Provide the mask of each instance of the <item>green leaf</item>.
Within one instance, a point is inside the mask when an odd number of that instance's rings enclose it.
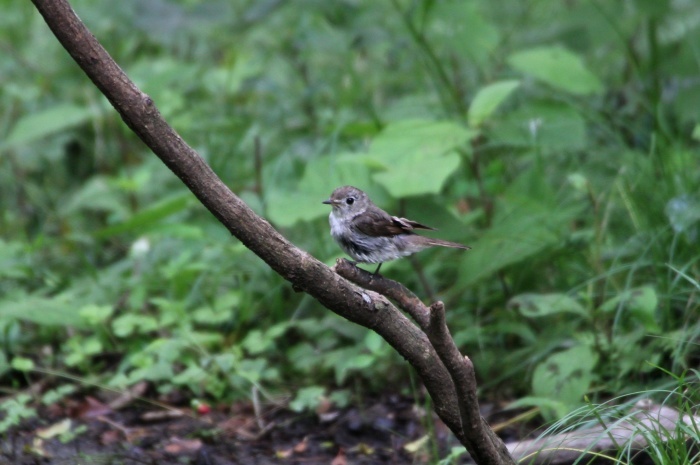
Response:
[[[485,2],[462,0],[442,0],[437,2],[432,2],[430,29],[430,37],[452,53],[456,56],[463,57],[471,67],[475,65],[484,67],[488,64],[493,51],[498,45],[500,37],[499,30],[482,11],[484,8]]]
[[[307,411],[316,409],[322,400],[325,394],[325,388],[321,386],[312,386],[303,388],[298,391],[295,399],[290,402],[289,407],[292,411],[299,412]]]
[[[477,132],[450,121],[408,120],[391,123],[372,141],[369,152],[370,156],[387,168],[392,168],[393,163],[400,162],[404,155],[408,153],[425,153],[433,156],[447,153],[458,147],[467,143]]]
[[[272,186],[267,193],[266,202],[268,206],[268,216],[271,221],[280,226],[285,227],[291,226],[300,221],[308,221],[329,214],[330,210],[328,206],[322,204],[330,195],[335,188],[345,185],[354,185],[361,188],[369,184],[370,176],[370,171],[365,157],[355,154],[345,154],[320,157],[309,162],[306,166],[304,174],[297,187],[293,190],[282,189]]]
[[[174,214],[185,210],[196,201],[190,192],[174,195],[156,202],[141,210],[125,221],[115,225],[107,227],[95,232],[95,236],[101,238],[109,237],[127,232],[134,232],[139,233],[151,227],[156,226],[164,219]]]
[[[368,157],[384,167],[384,171],[373,175],[373,179],[386,188],[393,197],[399,198],[407,196],[439,193],[448,177],[454,173],[460,164],[460,158],[454,149],[464,146],[477,132],[452,122],[440,122],[417,120],[409,120],[391,124],[384,129],[371,144]]]
[[[365,336],[364,341],[365,345],[369,351],[373,354],[378,354],[384,351],[387,347],[387,345],[383,338],[373,331],[368,331],[367,335]]]
[[[600,94],[604,89],[603,85],[596,75],[588,70],[579,56],[559,46],[533,48],[512,54],[508,59],[508,63],[514,68],[521,72],[563,91],[578,95]]]
[[[86,122],[94,115],[89,108],[65,103],[33,113],[26,115],[20,118],[12,129],[3,144],[4,148],[10,148],[33,142],[51,134],[62,131]]]
[[[544,153],[557,153],[563,150],[576,151],[585,149],[587,142],[586,122],[576,109],[561,103],[546,101],[531,102],[504,116],[497,126],[489,129],[495,141],[504,144],[527,148],[535,147]]]
[[[695,140],[700,141],[700,124],[696,124],[693,129],[691,136],[691,138]]]
[[[493,225],[477,241],[470,243],[472,249],[464,257],[460,270],[460,285],[467,286],[483,278],[491,276],[498,271],[506,267],[522,261],[562,242],[570,222],[578,213],[579,207],[556,207],[542,200],[546,197],[530,198],[523,194],[521,189],[513,189],[508,194],[503,196],[496,204],[496,214]]]
[[[350,371],[357,370],[363,370],[368,368],[376,363],[377,357],[372,354],[356,354],[338,360],[334,367],[335,369],[336,382],[340,385],[345,381]]]
[[[244,349],[249,353],[253,355],[257,355],[267,350],[273,346],[274,340],[266,335],[259,329],[253,329],[246,336],[241,343]]]
[[[664,211],[673,229],[676,233],[684,233],[688,235],[690,239],[694,239],[697,234],[697,226],[700,221],[700,196],[692,194],[682,194],[669,200],[666,205]]]
[[[542,294],[526,293],[513,297],[508,303],[509,308],[517,309],[522,315],[531,318],[563,313],[572,313],[586,317],[588,316],[586,311],[582,305],[572,298],[564,294],[553,293],[551,294]]]
[[[60,206],[60,211],[62,215],[73,215],[77,213],[84,213],[84,211],[109,213],[110,216],[123,217],[129,214],[129,210],[118,190],[108,178],[100,175],[91,178],[83,184],[69,197],[64,204]]]
[[[519,87],[521,81],[513,80],[502,81],[491,84],[479,90],[473,100],[469,109],[469,126],[476,127],[480,126],[513,91]]]
[[[150,316],[134,314],[124,314],[113,321],[112,325],[115,335],[119,337],[127,337],[134,333],[139,334],[144,334],[155,330],[159,327],[156,319]]]
[[[90,304],[83,307],[79,310],[79,315],[87,324],[92,325],[96,325],[102,323],[108,319],[112,314],[114,310],[114,307],[109,305],[100,305]]]
[[[579,345],[553,355],[549,357],[535,368],[532,381],[533,389],[533,394],[537,397],[554,400],[562,403],[564,409],[548,413],[551,419],[561,417],[582,403],[584,394],[588,391],[593,378],[592,372],[597,362],[597,357],[587,345]],[[547,409],[542,411],[547,415]]]
[[[43,326],[67,326],[84,327],[85,324],[79,313],[74,297],[68,294],[63,294],[49,298],[31,295],[27,296],[23,296],[21,300],[17,300],[13,299],[0,302],[0,318],[15,318],[21,320],[28,321]]]
[[[628,317],[642,324],[647,331],[653,333],[659,333],[661,329],[656,321],[655,313],[658,306],[658,297],[654,289],[650,285],[632,289],[624,291],[615,297],[607,301],[600,306],[600,311],[608,313],[620,310],[627,313]]]
[[[455,153],[442,156],[437,159],[428,157],[424,154],[415,153],[405,155],[400,162],[394,165],[385,172],[374,174],[373,179],[385,188],[394,198],[400,198],[415,195],[439,193],[450,175],[454,173],[460,164],[461,158]]]
[[[33,360],[18,356],[12,359],[11,363],[11,367],[16,370],[21,371],[30,371],[34,369],[35,365]]]

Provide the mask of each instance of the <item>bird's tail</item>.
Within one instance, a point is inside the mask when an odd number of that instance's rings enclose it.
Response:
[[[471,247],[467,246],[454,242],[431,238],[426,238],[429,239],[429,245],[439,246],[446,247],[462,249],[467,250],[471,249]]]

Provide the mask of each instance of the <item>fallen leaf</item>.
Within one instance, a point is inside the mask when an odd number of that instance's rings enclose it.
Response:
[[[293,447],[293,451],[296,453],[302,453],[306,451],[308,444],[308,437],[305,437],[303,440]]]
[[[375,452],[374,448],[367,444],[363,442],[361,442],[356,446],[356,450],[361,454],[366,455],[371,455]]]
[[[428,436],[424,435],[418,439],[407,444],[403,446],[406,451],[413,454],[419,451],[424,447],[428,440]]]
[[[99,416],[107,415],[113,413],[112,408],[96,399],[90,396],[86,396],[85,401],[77,410],[77,418],[95,418]]]
[[[201,448],[203,444],[201,440],[197,439],[189,439],[171,438],[171,442],[164,447],[165,452],[174,455],[183,454],[190,454],[196,452]]]
[[[274,455],[278,458],[285,459],[290,457],[293,453],[293,449],[291,447],[290,449],[282,450],[277,450]]]
[[[185,414],[182,410],[174,409],[169,409],[167,410],[150,411],[141,415],[140,419],[144,421],[152,422],[163,421],[184,416]]]
[[[73,422],[69,419],[64,419],[64,420],[49,426],[45,428],[37,429],[36,433],[39,438],[45,439],[49,439],[60,435],[70,431]]]
[[[120,439],[121,432],[115,430],[107,430],[100,435],[100,443],[103,445],[109,445],[117,443]]]
[[[331,461],[331,465],[347,465],[347,459],[345,451],[343,448],[340,448],[335,458]]]
[[[44,448],[44,440],[38,437],[34,437],[32,442],[31,451],[36,454],[42,457],[51,457],[51,456]]]
[[[137,398],[142,396],[146,391],[148,387],[148,382],[142,381],[130,387],[123,393],[121,395],[110,402],[109,405],[113,410],[117,410],[125,407],[133,402]]]

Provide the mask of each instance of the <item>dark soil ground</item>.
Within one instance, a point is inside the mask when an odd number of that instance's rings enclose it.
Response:
[[[213,465],[322,464],[335,465],[358,464],[400,464],[435,463],[436,451],[442,457],[459,444],[434,414],[416,406],[414,400],[395,396],[386,396],[363,406],[338,409],[329,408],[322,413],[297,414],[278,407],[269,407],[258,419],[249,403],[226,408],[217,408],[199,415],[191,409],[167,410],[135,402],[119,410],[114,410],[97,400],[89,397],[55,406],[40,408],[38,416],[13,429],[0,440],[0,464],[24,465],[93,464],[117,465],[172,464]],[[523,432],[506,429],[507,440]],[[465,453],[459,463],[470,463]]]

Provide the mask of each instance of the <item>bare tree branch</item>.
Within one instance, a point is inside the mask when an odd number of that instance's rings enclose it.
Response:
[[[430,308],[430,320],[427,332],[428,337],[451,377],[456,388],[457,401],[462,422],[462,428],[468,441],[471,441],[471,446],[467,449],[478,451],[477,455],[488,458],[482,463],[495,465],[499,464],[500,457],[508,454],[504,444],[490,428],[480,414],[477,393],[477,384],[473,365],[470,359],[460,353],[446,325],[444,304],[440,301],[432,304]]]
[[[380,275],[372,274],[361,269],[355,266],[345,259],[339,259],[335,266],[336,272],[347,279],[364,288],[375,291],[393,300],[416,321],[422,330],[426,331],[429,325],[430,315],[430,310],[417,296],[400,283],[386,278]]]
[[[335,313],[351,321],[376,331],[417,370],[433,400],[436,412],[469,451],[476,462],[492,464],[514,464],[507,452],[492,456],[490,448],[475,447],[480,438],[470,436],[472,429],[463,430],[457,396],[452,379],[424,332],[409,320],[386,298],[370,290],[363,289],[343,278],[307,253],[297,248],[276,231],[267,221],[257,215],[221,181],[204,161],[163,119],[151,98],[137,88],[80,20],[66,0],[32,0],[54,34],[84,72],[108,99],[124,121],[153,152],[180,178],[207,209],[238,239],[297,289],[305,291]],[[413,316],[421,325],[425,324],[425,316]]]

